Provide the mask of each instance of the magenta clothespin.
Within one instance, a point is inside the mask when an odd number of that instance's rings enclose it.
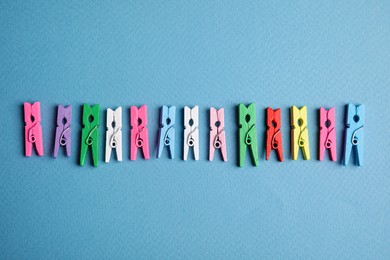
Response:
[[[334,107],[328,110],[321,107],[320,110],[320,129],[319,152],[319,159],[321,162],[324,158],[325,150],[329,149],[330,153],[330,157],[332,161],[337,161],[336,136],[336,132],[335,123],[336,125],[335,116],[335,109]]]
[[[57,123],[55,139],[54,146],[54,158],[56,158],[58,154],[59,147],[64,145],[66,149],[66,153],[68,157],[71,155],[71,132],[72,110],[72,106],[65,107],[61,105],[58,106],[57,117]]]
[[[135,106],[131,106],[130,111],[131,126],[130,147],[130,160],[136,160],[137,152],[138,148],[141,148],[143,152],[144,158],[148,160],[150,158],[149,149],[148,134],[147,123],[147,106],[143,104],[139,109]]]
[[[39,156],[43,156],[44,154],[42,134],[42,128],[40,123],[41,121],[40,106],[40,102],[36,102],[32,104],[25,102],[24,105],[24,110],[25,132],[25,155],[29,158],[32,154],[32,148],[34,143]]]
[[[221,151],[223,160],[227,162],[227,154],[226,139],[224,127],[224,108],[217,110],[211,106],[210,111],[210,132],[209,155],[209,160],[212,161],[214,156],[215,150],[216,149],[222,150]]]

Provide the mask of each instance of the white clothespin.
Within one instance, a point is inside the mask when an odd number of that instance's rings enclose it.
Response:
[[[107,113],[106,128],[107,126],[106,135],[106,148],[105,161],[107,164],[110,160],[112,148],[116,150],[117,158],[118,161],[122,161],[122,109],[123,108],[119,107],[114,111],[111,109],[107,109]]]
[[[184,111],[184,147],[183,160],[187,160],[189,148],[193,146],[195,160],[199,160],[199,125],[198,106],[193,107],[195,108],[190,109],[189,107],[185,106]]]

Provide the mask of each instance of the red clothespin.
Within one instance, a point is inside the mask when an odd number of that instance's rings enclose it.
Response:
[[[281,123],[281,112],[280,108],[275,110],[271,109],[273,108],[268,107],[267,110],[267,130],[266,151],[266,160],[268,160],[271,152],[271,150],[276,150],[278,156],[279,162],[283,162],[282,140]]]
[[[137,152],[138,148],[142,148],[144,158],[148,160],[150,158],[149,149],[148,135],[147,122],[147,106],[143,104],[139,109],[135,106],[131,106],[130,110],[131,126],[130,149],[131,149],[130,154],[130,160],[136,160]]]
[[[40,106],[40,102],[36,102],[32,104],[25,102],[24,105],[24,110],[25,132],[25,155],[29,158],[32,154],[32,148],[34,143],[36,148],[39,157],[44,155],[43,143],[41,121]]]
[[[324,158],[325,150],[329,149],[330,153],[330,157],[332,161],[337,161],[336,137],[336,133],[335,124],[336,124],[335,117],[335,109],[334,107],[328,110],[321,107],[320,110],[320,129],[319,152],[319,159],[321,162]]]

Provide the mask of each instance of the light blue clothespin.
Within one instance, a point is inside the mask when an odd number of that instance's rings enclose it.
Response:
[[[348,104],[347,107],[346,127],[345,136],[345,142],[344,159],[343,164],[348,165],[350,158],[351,153],[354,153],[355,161],[358,166],[363,166],[363,161],[364,129],[364,121],[365,105],[360,105],[356,106],[352,104]]]
[[[168,146],[169,150],[170,158],[174,160],[175,134],[175,129],[174,127],[175,123],[175,119],[176,107],[174,106],[168,107],[163,105],[160,109],[160,127],[159,132],[158,143],[157,158],[161,158],[162,153],[164,146]]]

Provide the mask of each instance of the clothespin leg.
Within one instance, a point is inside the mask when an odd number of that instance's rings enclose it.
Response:
[[[284,158],[283,160],[283,153],[281,148],[280,147],[277,151],[278,158],[280,162],[283,162]]]
[[[356,165],[361,166],[363,166],[363,155],[359,153],[363,151],[363,149],[359,147],[361,146],[357,146],[353,147],[353,148],[355,156],[355,159]]]
[[[157,152],[157,158],[161,158],[163,150],[165,145],[163,133],[162,128],[160,128],[159,131],[158,145]]]
[[[187,139],[189,132],[186,128],[184,133],[183,150],[183,160],[186,161],[188,157],[188,155],[189,147],[187,143]]]
[[[150,159],[149,146],[148,139],[148,135],[146,131],[145,137],[143,143],[142,149],[144,157],[144,159],[148,160]]]
[[[85,141],[87,137],[88,133],[84,131],[82,131],[81,145],[80,156],[80,165],[83,166],[84,166],[87,152],[88,148],[88,145],[86,145]]]
[[[41,125],[37,125],[39,126],[36,126],[37,136],[35,143],[35,145],[38,156],[43,156],[44,154],[43,142],[42,135],[42,129]]]
[[[253,164],[256,166],[258,166],[258,158],[259,160],[258,156],[257,141],[257,137],[252,138],[253,140],[253,142],[250,147],[252,158]]]
[[[291,140],[291,148],[292,158],[293,160],[297,160],[298,158],[299,146],[297,142],[299,141],[297,141],[299,138],[299,131],[298,129],[295,129],[291,130],[291,132],[292,137]]]
[[[29,142],[28,139],[28,129],[25,129],[25,156],[27,157],[31,157],[32,153],[32,149],[33,143]]]
[[[331,147],[330,150],[330,157],[332,161],[337,161],[337,150],[335,145]]]
[[[358,166],[363,166],[364,151],[363,146],[364,148],[364,141],[362,137],[359,141],[359,143],[356,147],[356,154],[355,152],[356,158],[356,162]],[[363,136],[364,135],[364,131],[363,128],[359,134]]]
[[[56,130],[55,140],[54,142],[54,146],[53,157],[56,158],[57,158],[59,149],[60,147],[60,142],[58,141],[60,138],[61,132],[58,130]]]
[[[112,131],[107,131],[106,134],[106,146],[105,157],[105,161],[107,164],[110,160],[112,149],[110,145],[110,140],[112,133]]]
[[[116,150],[117,160],[121,162],[122,160],[122,141],[121,141],[117,143]],[[121,140],[122,140],[122,133],[120,130],[117,134],[118,139]]]
[[[195,141],[194,148],[194,156],[195,160],[199,160],[199,141],[197,141],[196,143]],[[199,140],[199,131],[197,131],[199,130],[195,131],[193,135],[194,135],[195,140]]]
[[[333,144],[329,150],[330,152],[330,157],[332,161],[337,161],[337,149],[336,144],[337,143]],[[335,133],[331,134],[335,136],[336,135]],[[334,136],[334,140],[336,140],[335,138]]]
[[[170,158],[173,159],[174,159],[175,155],[175,149],[174,144],[176,143],[171,141],[170,145],[169,146],[169,150]],[[171,136],[172,138],[170,139],[174,140],[175,136],[175,131],[174,127],[171,131]]]
[[[222,145],[221,149],[222,157],[225,162],[227,161],[227,152],[226,141],[225,142],[224,141],[225,145]],[[221,140],[226,140],[226,139],[225,132],[222,132],[220,135]]]
[[[345,139],[344,156],[343,165],[347,166],[349,163],[350,157],[352,150],[352,143],[350,142],[351,138],[351,134],[350,136],[349,131],[348,128],[345,133]]]
[[[302,148],[303,156],[304,160],[310,160],[310,150],[309,139],[308,132],[306,129],[302,134],[303,137],[306,141],[303,147]]]
[[[96,168],[98,165],[98,142],[96,141],[94,141],[92,145],[91,145],[92,147],[92,149],[93,163]],[[98,131],[94,131],[93,136],[93,140],[98,140]]]
[[[310,151],[309,147],[303,147],[302,150],[304,160],[310,160]]]
[[[242,167],[244,166],[244,163],[246,154],[247,146],[245,144],[245,135],[247,134],[243,132],[245,131],[240,131],[239,134],[239,166]]]
[[[266,159],[268,162],[270,155],[272,149],[271,148],[272,143],[271,145],[271,143],[273,135],[273,134],[269,132],[268,134],[267,132],[266,149]]]
[[[138,146],[137,148],[136,143],[136,132],[135,130],[133,131],[132,129],[130,137],[131,140],[130,145],[130,160],[136,160]]]
[[[66,147],[66,151],[67,157],[70,157],[71,155],[71,129],[69,129],[67,133],[65,135],[67,139]]]
[[[213,140],[210,139],[209,150],[209,161],[213,161],[214,154],[215,152],[215,148],[213,144]]]
[[[326,150],[325,145],[326,139],[326,135],[324,135],[320,133],[319,138],[319,160],[322,161],[324,160],[325,150]]]
[[[186,145],[184,145],[183,156],[183,160],[186,161],[188,157],[188,155],[189,147]]]

